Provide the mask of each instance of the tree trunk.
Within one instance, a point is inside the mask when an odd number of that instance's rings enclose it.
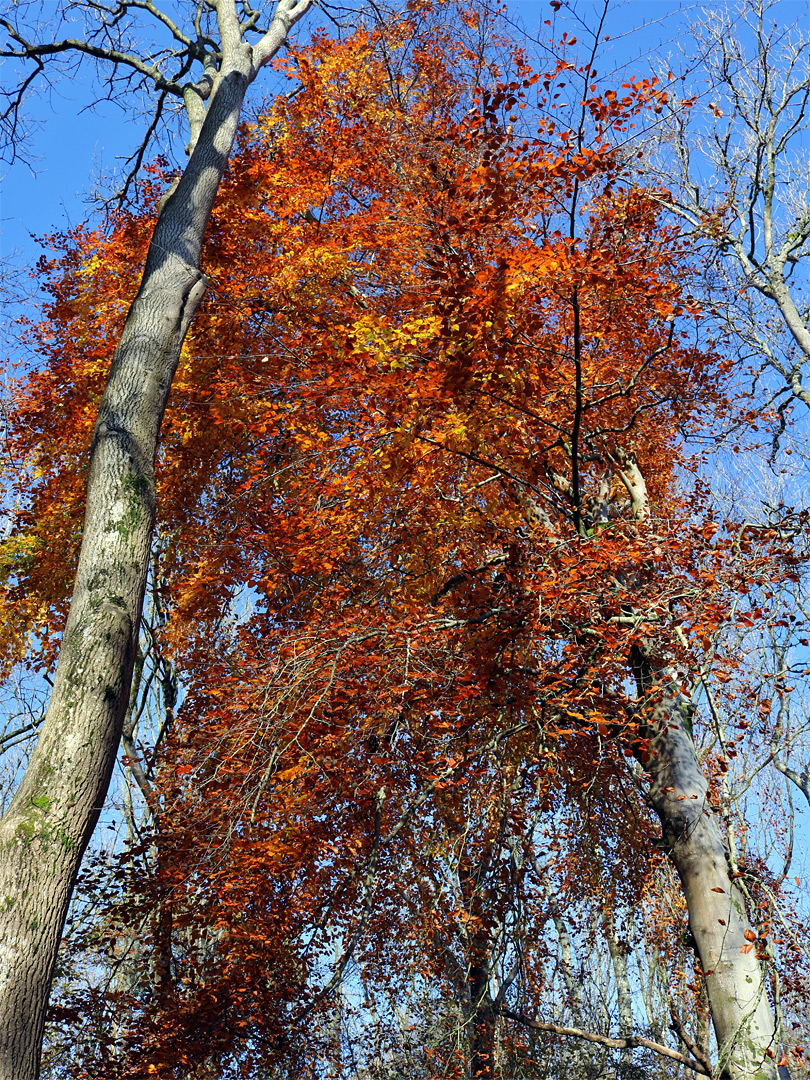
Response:
[[[635,647],[631,659],[640,694],[655,699],[641,733],[649,742],[649,755],[641,752],[642,763],[651,780],[650,803],[661,822],[665,850],[674,865],[683,886],[691,929],[703,972],[718,1048],[718,1075],[729,1080],[775,1080],[777,1072],[773,1055],[776,1049],[775,1028],[766,987],[765,972],[745,932],[751,933],[743,896],[730,876],[722,834],[708,800],[708,784],[698,762],[691,733],[690,704],[667,672],[656,672],[640,648]]]
[[[495,1072],[495,1045],[496,1023],[489,989],[488,942],[484,945],[476,944],[476,952],[482,954],[480,962],[473,962],[470,967],[469,978],[470,994],[472,1009],[472,1019],[470,1031],[470,1075],[473,1080],[494,1080]]]
[[[633,1034],[633,1022],[632,993],[629,980],[627,960],[627,944],[618,940],[612,911],[606,906],[602,913],[602,923],[612,964],[616,987],[619,1035],[625,1038]],[[620,1051],[621,1075],[629,1075],[633,1060],[633,1049],[626,1047]]]
[[[162,419],[186,331],[201,301],[204,285],[199,268],[202,243],[217,190],[232,147],[247,86],[254,75],[249,47],[239,44],[222,73],[201,132],[183,176],[159,215],[138,294],[132,305],[111,366],[92,441],[83,539],[73,594],[47,715],[29,766],[0,824],[0,1080],[34,1080],[37,1076],[48,994],[64,921],[82,857],[102,808],[115,760],[129,698],[155,513],[154,464]]]

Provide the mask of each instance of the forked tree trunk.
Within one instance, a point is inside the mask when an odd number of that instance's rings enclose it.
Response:
[[[642,762],[651,779],[650,802],[661,823],[665,849],[682,882],[691,928],[702,968],[718,1047],[718,1075],[729,1080],[776,1080],[777,1071],[773,1055],[776,1050],[775,1028],[767,992],[765,971],[745,933],[751,931],[743,897],[730,874],[722,834],[708,798],[708,784],[698,762],[691,732],[690,703],[667,672],[656,671],[640,648],[634,647],[631,660],[641,695],[654,700],[642,734],[649,739],[650,754]]]
[[[115,760],[129,696],[155,513],[154,463],[162,419],[186,332],[205,290],[199,268],[202,243],[218,186],[230,155],[247,86],[253,75],[250,48],[239,44],[222,75],[195,148],[181,180],[159,216],[138,295],[132,304],[112,365],[93,436],[82,547],[71,604],[47,715],[28,769],[0,825],[0,1080],[32,1080],[39,1074],[39,1057],[50,983],[68,907],[82,857],[101,811]]]

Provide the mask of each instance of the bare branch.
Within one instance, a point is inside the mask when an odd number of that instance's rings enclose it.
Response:
[[[125,202],[130,189],[135,182],[139,173],[149,146],[162,115],[167,95],[167,91],[162,91],[158,98],[153,116],[137,150],[127,159],[127,163],[134,162],[128,170],[124,179],[123,185],[116,194],[114,200],[120,208]]]
[[[253,50],[254,65],[257,70],[267,63],[276,54],[286,41],[288,35],[293,26],[303,17],[312,5],[313,0],[279,0],[270,28]]]
[[[810,40],[802,26],[789,30],[772,4],[758,0],[739,0],[734,10],[714,12],[692,26],[693,35],[715,96],[701,125],[693,102],[670,101],[668,149],[672,156],[658,167],[663,188],[674,193],[661,196],[662,202],[716,259],[708,264],[705,282],[705,308],[712,310],[723,330],[730,330],[744,348],[751,348],[778,377],[792,397],[810,407],[810,396],[803,374],[810,362],[810,329],[799,286],[790,283],[796,265],[810,256],[810,165],[802,142],[810,99]]]
[[[0,18],[0,24],[21,46],[19,50],[10,49],[0,50],[0,57],[8,58],[41,60],[43,57],[72,52],[82,53],[117,65],[121,64],[129,67],[153,81],[155,88],[182,97],[182,88],[180,84],[166,78],[159,69],[132,54],[108,47],[97,46],[87,41],[69,38],[53,43],[39,45],[30,43],[17,32],[8,20]]]
[[[533,1030],[543,1031],[569,1038],[575,1038],[617,1049],[627,1049],[637,1047],[643,1047],[669,1059],[684,1065],[701,1075],[712,1076],[711,1070],[706,1068],[701,1062],[645,1037],[633,1035],[616,1038],[585,1031],[578,1028],[566,1027],[551,1023],[535,1020],[506,1008],[497,1007],[497,1012],[501,1015]]]
[[[121,6],[125,9],[132,7],[142,9],[150,13],[156,19],[168,28],[174,38],[187,48],[193,49],[194,44],[191,38],[184,34],[171,18],[153,4],[151,0],[124,0]]]
[[[706,1075],[712,1075],[712,1068],[711,1061],[705,1053],[691,1038],[686,1030],[682,1021],[676,1012],[674,1004],[670,1002],[670,1011],[672,1022],[672,1028],[676,1033],[695,1060],[703,1066]]]

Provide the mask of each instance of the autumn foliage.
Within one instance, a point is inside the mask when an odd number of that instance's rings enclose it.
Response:
[[[511,976],[525,1015],[541,1011],[548,992],[548,929],[557,910],[639,909],[643,936],[665,921],[675,964],[682,914],[642,798],[645,751],[629,653],[642,640],[671,668],[697,671],[734,595],[745,613],[749,588],[786,569],[773,537],[717,519],[701,479],[700,437],[733,417],[725,364],[701,342],[700,312],[689,294],[690,254],[661,214],[657,192],[637,186],[624,146],[631,126],[657,107],[665,91],[651,80],[603,90],[565,62],[538,75],[514,49],[498,69],[443,23],[417,13],[381,30],[361,30],[339,43],[321,34],[278,66],[289,87],[246,124],[213,217],[204,264],[209,292],[189,336],[166,418],[158,465],[159,517],[151,571],[152,639],[184,688],[175,718],[152,758],[152,832],[122,856],[115,894],[91,866],[84,888],[107,890],[105,916],[90,945],[129,973],[56,1014],[99,1018],[98,1061],[75,1061],[76,1075],[252,1076],[282,1060],[295,1076],[319,1076],[338,1052],[329,1018],[338,981],[353,971],[358,1018],[407,976],[423,988],[441,1030],[413,1028],[423,1076],[486,1075],[497,1006],[486,989],[496,960],[507,975],[516,961],[514,910],[533,951]],[[2,655],[12,665],[36,642],[38,662],[50,663],[64,617],[81,528],[85,455],[112,348],[137,283],[167,169],[157,162],[135,209],[102,230],[80,229],[53,242],[63,252],[39,267],[52,295],[45,319],[29,330],[42,361],[17,385],[12,443],[19,487],[15,530],[3,544]],[[526,1036],[515,1027],[502,1053],[526,1054]],[[713,664],[732,681],[735,659],[718,651]]]

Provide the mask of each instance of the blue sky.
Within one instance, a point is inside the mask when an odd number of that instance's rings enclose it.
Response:
[[[29,102],[29,117],[35,124],[35,134],[27,149],[30,165],[20,160],[10,166],[0,165],[0,257],[19,266],[28,266],[38,258],[39,248],[29,237],[67,228],[89,217],[92,193],[109,191],[109,177],[138,143],[144,125],[109,101],[90,107],[99,90],[90,65],[85,65],[79,78],[65,79]],[[684,38],[684,27],[690,19],[700,18],[707,6],[688,0],[612,0],[604,28],[610,39],[603,46],[597,66],[600,76],[609,81],[614,74],[648,74],[651,57],[676,56]],[[583,53],[590,43],[584,27],[595,27],[604,5],[596,0],[572,0],[554,16],[549,0],[509,0],[506,14],[515,32],[525,31],[528,50],[541,58],[549,31],[543,21],[553,17],[556,37],[565,29],[577,34]],[[780,15],[787,24],[810,18],[810,0],[779,0]],[[318,12],[313,12],[299,32],[326,21]]]

